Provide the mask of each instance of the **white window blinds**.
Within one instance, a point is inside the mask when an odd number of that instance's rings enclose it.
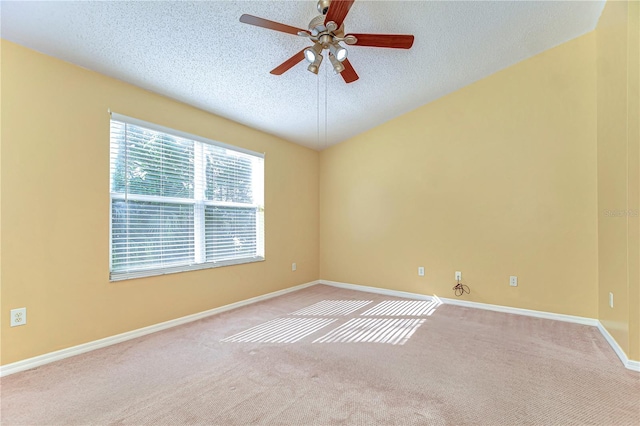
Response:
[[[115,280],[264,260],[264,167],[262,155],[112,113],[110,139],[111,238],[110,263],[111,280]]]

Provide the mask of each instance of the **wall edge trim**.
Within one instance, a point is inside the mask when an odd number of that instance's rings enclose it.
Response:
[[[415,293],[393,290],[378,287],[374,287],[356,284],[345,283],[341,282],[320,279],[318,284],[323,284],[335,287],[371,293],[400,297],[423,300],[434,300],[435,297],[427,295]]]
[[[321,283],[337,287],[401,297],[429,300],[436,298],[446,304],[493,311],[554,320],[592,326],[599,324],[597,319],[540,311],[477,302],[439,297],[401,291],[397,291],[346,283],[324,280],[320,280]]]
[[[605,339],[609,344],[620,360],[625,367],[630,370],[640,372],[640,361],[635,361],[629,359],[624,351],[617,342],[600,321],[598,321],[597,327],[600,332]]]
[[[552,320],[572,323],[591,326],[597,326],[598,320],[593,318],[576,316],[543,311],[532,310],[528,309],[489,304],[478,302],[445,298],[441,298],[445,304],[488,310],[499,312]]]
[[[320,283],[316,280],[262,295],[225,305],[215,308],[156,324],[89,342],[29,358],[0,366],[0,378],[5,376],[34,368],[60,360],[102,348],[164,330],[195,321],[214,315],[293,292]]]

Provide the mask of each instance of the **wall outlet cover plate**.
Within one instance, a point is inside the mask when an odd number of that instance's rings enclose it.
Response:
[[[15,309],[12,309],[10,312],[11,317],[10,318],[10,326],[13,327],[18,326],[25,325],[27,321],[27,317],[26,308],[19,308]]]

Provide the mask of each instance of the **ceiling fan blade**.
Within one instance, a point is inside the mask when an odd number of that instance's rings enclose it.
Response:
[[[342,27],[343,22],[355,0],[332,0],[330,4],[329,9],[324,22],[327,23],[331,21],[335,22],[338,28]]]
[[[412,47],[414,40],[414,35],[382,34],[348,34],[357,38],[357,42],[352,45],[361,46],[393,48],[408,49]]]
[[[270,73],[276,75],[281,75],[300,62],[304,59],[304,49],[303,49],[277,67],[273,69]]]
[[[240,18],[240,22],[252,25],[290,34],[296,35],[300,32],[308,32],[305,30],[301,29],[280,23],[261,18],[246,14],[243,14]]]
[[[351,64],[350,63],[348,59],[345,59],[342,63],[345,68],[341,73],[341,75],[346,83],[351,83],[359,79],[358,75]]]

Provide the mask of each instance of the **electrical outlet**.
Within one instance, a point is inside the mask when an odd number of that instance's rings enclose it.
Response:
[[[456,281],[460,281],[462,278],[462,273],[460,271],[456,271],[455,274],[455,279]]]
[[[418,267],[418,274],[419,276],[423,276],[425,275],[425,271],[424,267]]]
[[[19,308],[15,309],[12,309],[10,312],[11,316],[10,321],[10,326],[13,327],[18,326],[25,325],[27,321],[27,317],[26,308]]]
[[[297,266],[296,263],[292,263],[292,271],[296,271],[297,270]]]
[[[518,281],[517,276],[510,276],[510,280],[509,284],[514,287],[518,286]]]
[[[609,295],[609,304],[610,308],[613,308],[614,306],[614,296],[612,292],[610,292]]]

